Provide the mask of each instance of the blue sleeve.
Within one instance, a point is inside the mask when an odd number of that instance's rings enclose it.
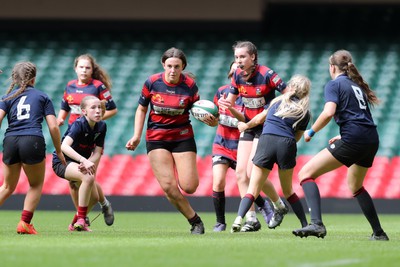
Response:
[[[339,104],[339,84],[333,81],[331,81],[327,83],[324,90],[325,103],[329,102],[333,102],[337,104]]]
[[[105,122],[103,120],[104,124],[102,125],[104,125],[101,129],[101,133],[97,139],[96,137],[96,146],[101,147],[105,148],[104,147],[105,139],[107,130],[107,126]]]
[[[117,108],[117,107],[114,101],[112,100],[114,99],[111,99],[107,101],[106,104],[106,110],[113,110]]]
[[[68,103],[63,99],[61,102],[61,110],[66,110],[64,111],[70,112],[71,109]]]
[[[6,103],[4,101],[0,101],[0,109],[4,110],[7,114],[8,113],[8,109]]]
[[[307,128],[307,126],[310,120],[310,114],[308,111],[307,113],[303,119],[297,124],[299,125],[296,125],[296,130],[305,131]]]
[[[239,91],[237,87],[237,83],[240,78],[239,76],[238,78],[238,73],[236,70],[233,75],[231,79],[231,83],[230,90],[229,92],[235,95],[239,95]]]
[[[45,116],[50,115],[54,115],[55,117],[56,113],[55,115],[55,111],[52,101],[51,102],[50,98],[47,97],[45,98],[44,109],[44,114]]]
[[[266,85],[267,84],[273,88],[281,93],[282,93],[283,90],[286,89],[287,85],[286,84],[281,78],[274,70],[270,69],[267,73],[266,78],[265,76],[266,81]]]
[[[82,128],[81,123],[78,119],[71,124],[71,125],[68,130],[68,133],[65,135],[71,137],[74,141],[78,140],[79,135],[82,131]]]
[[[150,101],[150,97],[147,97],[150,95],[150,91],[151,85],[150,78],[148,78],[145,82],[143,86],[141,94],[138,101],[139,104],[146,107],[149,105]]]

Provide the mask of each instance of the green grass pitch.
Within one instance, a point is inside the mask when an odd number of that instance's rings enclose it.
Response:
[[[291,231],[300,226],[293,213],[288,213],[281,226],[271,231],[263,222],[261,231],[253,233],[239,233],[231,234],[228,230],[217,234],[212,231],[215,220],[214,213],[200,213],[206,227],[206,235],[194,236],[189,233],[189,225],[182,215],[177,212],[158,213],[142,212],[116,212],[115,224],[110,227],[105,225],[102,216],[96,219],[91,226],[93,232],[68,232],[67,228],[74,212],[43,211],[37,210],[33,222],[40,235],[16,235],[16,226],[20,217],[20,211],[0,211],[0,266],[9,267],[29,266],[52,267],[92,266],[101,267],[144,266],[171,267],[250,266],[306,267],[355,266],[399,266],[400,256],[400,215],[380,215],[381,222],[390,239],[390,242],[373,242],[368,240],[371,230],[365,218],[361,214],[353,215],[328,214],[323,216],[328,233],[324,240],[311,237],[301,239],[292,235]],[[227,216],[228,228],[236,216],[230,212]],[[90,214],[93,219],[98,212],[94,211]]]

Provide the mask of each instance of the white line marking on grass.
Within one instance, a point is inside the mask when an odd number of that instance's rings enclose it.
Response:
[[[360,259],[341,259],[339,260],[326,262],[310,263],[305,263],[297,265],[297,267],[323,267],[338,266],[342,266],[350,264],[360,263],[364,261]]]

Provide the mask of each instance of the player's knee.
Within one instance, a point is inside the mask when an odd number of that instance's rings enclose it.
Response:
[[[214,183],[213,186],[213,191],[217,192],[221,192],[224,191],[225,187],[225,182],[217,182],[219,183]]]
[[[199,180],[197,179],[191,179],[189,182],[185,183],[185,181],[179,183],[179,187],[186,193],[188,194],[192,194],[195,193],[199,185]]]
[[[196,192],[197,186],[192,186],[190,187],[182,188],[183,191],[188,194],[192,194]]]
[[[248,184],[249,183],[249,179],[245,173],[240,173],[238,172],[236,173],[237,183],[241,184],[240,183]]]
[[[95,176],[93,175],[85,175],[83,181],[84,182],[91,185],[94,185],[95,180]]]
[[[306,171],[307,170],[301,169],[298,174],[298,178],[299,182],[301,182],[305,179],[309,177],[309,176]]]

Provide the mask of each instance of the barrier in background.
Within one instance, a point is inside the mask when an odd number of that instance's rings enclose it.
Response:
[[[104,155],[101,160],[96,178],[101,184],[106,195],[123,196],[163,196],[164,194],[159,185],[151,170],[147,155],[143,154],[134,156],[121,154],[112,156]],[[379,156],[375,159],[372,169],[371,167],[365,179],[364,185],[373,198],[392,199],[400,199],[400,156],[390,158]],[[348,189],[346,175],[347,170],[344,166],[320,177],[317,181],[319,185],[321,196],[324,198],[351,198],[352,196]],[[69,194],[68,183],[67,181],[56,176],[51,167],[51,154],[46,157],[46,173],[43,194],[56,195]],[[212,192],[212,171],[211,156],[198,157],[198,167],[200,179],[200,184],[196,192],[193,196],[211,196]],[[293,180],[293,187],[299,197],[304,197],[303,191],[298,182],[297,174],[300,168],[312,157],[308,155],[300,155],[297,160],[297,165],[295,168]],[[239,192],[236,183],[236,179],[234,171],[229,169],[226,182],[225,193],[227,197],[239,197]],[[14,194],[25,194],[29,186],[25,173],[21,172],[20,180]],[[276,165],[268,177],[275,186],[281,196],[282,194]],[[3,175],[0,171],[0,182],[3,183]]]

